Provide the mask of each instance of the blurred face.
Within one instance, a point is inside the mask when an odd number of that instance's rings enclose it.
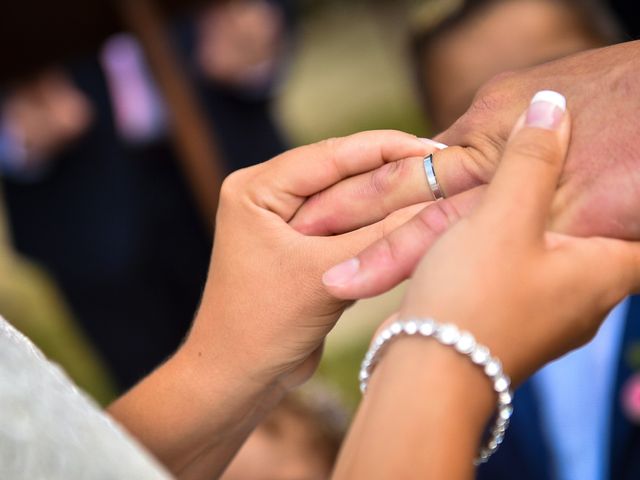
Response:
[[[222,477],[222,480],[323,480],[329,477],[331,468],[322,452],[318,452],[314,444],[314,437],[313,426],[303,418],[287,411],[279,411],[276,416],[263,424],[251,435]]]
[[[513,0],[495,3],[458,26],[442,35],[429,45],[422,62],[423,74],[427,81],[427,98],[429,111],[435,130],[444,130],[468,109],[477,90],[487,81],[500,72],[531,66],[587,49],[602,46],[602,42],[584,28],[573,10],[558,2],[547,0]]]
[[[239,86],[249,86],[267,80],[273,75],[284,46],[284,34],[285,27],[283,14],[277,6],[264,0],[237,0],[232,2],[214,3],[202,16],[198,29],[199,35],[197,51],[199,63],[204,73],[211,79],[225,84]]]

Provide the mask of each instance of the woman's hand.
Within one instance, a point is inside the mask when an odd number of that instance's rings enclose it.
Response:
[[[285,389],[297,386],[312,374],[318,361],[323,340],[348,304],[328,294],[321,283],[322,273],[337,261],[344,260],[408,219],[420,206],[398,212],[377,222],[363,222],[364,227],[342,235],[323,237],[312,237],[301,234],[288,223],[309,197],[349,177],[407,157],[424,154],[430,148],[412,135],[391,131],[376,131],[326,141],[292,150],[266,163],[233,173],[223,184],[210,273],[200,310],[185,347],[206,355],[227,349],[241,371],[254,381],[270,385],[275,382]],[[349,212],[349,204],[336,207],[356,221],[360,212]]]
[[[346,178],[407,157],[426,155],[432,148],[412,135],[391,131],[377,131],[323,142],[289,151],[270,161],[232,174],[223,184],[217,222],[211,268],[200,308],[188,338],[176,355],[111,407],[110,411],[154,453],[182,478],[210,478],[220,472],[255,426],[286,391],[307,379],[317,367],[324,338],[349,303],[328,294],[321,282],[322,272],[335,263],[350,257],[414,215],[419,206],[397,212],[381,221],[346,234],[327,237],[310,237],[296,231],[289,223],[306,199]],[[357,223],[365,226],[359,212],[349,212],[349,204],[339,207]]]
[[[450,322],[470,332],[502,361],[505,372],[518,384],[547,362],[585,343],[594,335],[606,313],[625,296],[640,287],[640,244],[601,238],[578,238],[546,232],[552,203],[569,144],[570,128],[560,95],[536,96],[527,113],[521,117],[507,144],[495,176],[477,209],[454,225],[436,241],[415,272],[400,311],[400,317],[432,317],[442,323]],[[403,472],[412,461],[411,473],[402,478],[471,478],[471,463],[495,400],[490,384],[472,363],[438,344],[418,338],[406,338],[393,342],[375,373],[340,460],[336,478],[386,478],[382,472]],[[402,410],[393,410],[395,405],[402,405]]]

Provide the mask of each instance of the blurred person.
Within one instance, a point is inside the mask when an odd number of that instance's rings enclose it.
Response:
[[[347,425],[347,414],[342,405],[325,389],[315,383],[287,395],[256,428],[243,445],[222,476],[221,480],[321,480],[329,478],[339,451]]]
[[[588,0],[466,0],[460,8],[433,26],[423,25],[417,19],[412,42],[419,91],[428,117],[435,131],[443,131],[467,110],[479,88],[494,76],[503,72],[535,65],[593,48],[603,47],[619,40],[621,36],[618,28],[606,10],[596,7]]]
[[[170,147],[160,148],[152,160],[140,155],[118,136],[109,91],[103,71],[96,60],[86,60],[67,69],[75,92],[91,106],[94,115],[83,133],[54,152],[47,162],[47,170],[35,178],[3,173],[4,194],[10,228],[17,252],[43,265],[59,285],[76,317],[107,362],[121,389],[130,385],[170,352],[184,333],[196,304],[210,240],[202,229]],[[154,318],[160,328],[152,328],[147,318]],[[5,92],[4,101],[12,97],[12,92]],[[170,231],[171,235],[157,235],[161,231]],[[25,132],[30,125],[24,124],[19,127]],[[15,91],[13,98],[21,95],[22,91]]]
[[[39,88],[40,79],[13,91],[5,91],[0,107],[13,118],[0,154],[10,228],[19,252],[45,266],[59,284],[77,318],[108,363],[122,389],[130,387],[178,346],[186,331],[198,301],[210,251],[210,235],[201,224],[168,134],[170,126],[164,101],[153,79],[140,46],[132,36],[118,35],[107,41],[98,59],[88,59],[67,67],[66,73],[56,73],[55,94],[77,110],[71,116],[76,123],[72,133],[58,117],[50,112],[49,97],[29,94]],[[174,32],[188,72],[197,87],[197,93],[219,139],[227,172],[263,161],[283,151],[286,143],[269,110],[277,80],[263,77],[270,86],[222,84],[202,69],[196,53],[200,38],[209,45],[224,42],[227,35],[239,35],[237,29],[211,38],[209,30],[201,30],[196,17],[178,23]],[[47,168],[37,168],[26,156],[20,139],[45,136],[51,145],[32,156]],[[14,104],[30,106],[38,115],[16,117]],[[284,14],[274,29],[282,28],[282,42],[290,22]],[[273,3],[276,13],[284,2]],[[271,53],[276,56],[282,53],[279,48]]]
[[[230,2],[212,4],[199,15],[197,30],[198,35],[196,57],[201,70],[206,77],[219,83],[255,95],[270,90],[278,78],[284,51],[287,47],[288,34],[285,4],[268,0],[242,0]]]
[[[93,114],[92,107],[87,98],[78,91],[69,77],[62,70],[51,70],[40,75],[30,82],[20,85],[3,100],[0,122],[0,170],[4,176],[15,176],[26,179],[44,174],[49,160],[86,132],[92,120]]]

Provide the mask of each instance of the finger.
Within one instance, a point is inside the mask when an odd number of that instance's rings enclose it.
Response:
[[[317,249],[325,253],[320,264],[323,271],[333,266],[337,263],[343,261],[346,257],[355,255],[386,236],[398,228],[411,220],[432,202],[425,202],[416,204],[397,210],[382,220],[362,228],[339,235],[329,237],[325,236],[317,237],[319,241],[323,242],[323,246]]]
[[[468,214],[479,201],[485,188],[481,186],[438,202],[432,202],[408,222],[376,241],[355,257],[347,260],[326,272],[322,279],[326,288],[334,296],[345,299],[358,299],[377,295],[392,288],[411,275],[420,260],[439,236],[462,217]]]
[[[564,97],[556,92],[544,91],[534,95],[528,110],[520,119],[507,143],[503,157],[487,192],[486,198],[478,213],[491,218],[501,225],[509,225],[519,231],[525,230],[539,237],[545,229],[552,200],[554,196],[569,144],[570,126]]]
[[[299,232],[308,235],[332,235],[344,233],[380,221],[396,210],[415,204],[435,200],[428,186],[423,166],[423,156],[418,156],[387,163],[375,170],[346,179],[311,197],[301,206],[289,224]]]
[[[319,192],[344,179],[376,168],[389,162],[393,162],[409,157],[425,155],[436,149],[412,135],[401,132],[388,130],[364,132],[342,138],[333,139],[294,149],[283,154],[257,168],[258,173],[250,184],[255,198],[259,205],[276,213],[288,222],[306,198]]]
[[[435,200],[427,180],[424,163],[424,156],[406,158],[385,164],[374,170],[346,179],[311,197],[302,205],[290,222],[293,228],[306,235],[332,235],[347,232],[378,221],[394,211],[416,203]],[[478,166],[485,164],[479,151],[460,147],[450,147],[433,152],[433,164],[440,186],[447,197],[488,182],[491,176]],[[433,145],[439,148],[445,146],[434,141]]]

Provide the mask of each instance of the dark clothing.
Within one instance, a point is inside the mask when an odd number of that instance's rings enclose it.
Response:
[[[609,3],[617,18],[626,30],[627,40],[633,40],[640,39],[640,2],[637,0],[609,0]]]
[[[554,480],[553,460],[548,443],[543,432],[538,403],[532,381],[528,381],[517,390],[514,399],[514,414],[503,444],[493,458],[478,469],[477,480]],[[632,352],[640,346],[640,296],[634,296],[631,300],[621,345],[619,349],[616,381],[613,394],[610,400],[612,418],[610,434],[610,447],[609,454],[610,472],[608,478],[612,480],[640,480],[640,425],[634,423],[626,416],[621,407],[621,392],[625,384],[634,374],[635,365],[631,364]]]
[[[16,248],[23,254],[41,263],[56,279],[79,321],[104,357],[122,388],[128,388],[160,363],[177,348],[193,318],[206,277],[211,249],[210,235],[203,227],[170,142],[166,139],[143,147],[131,147],[122,143],[116,134],[105,77],[97,62],[93,60],[71,70],[76,84],[93,103],[97,117],[86,135],[51,162],[52,170],[36,183],[21,183],[5,179],[4,190],[10,224]],[[284,150],[283,142],[269,115],[268,101],[247,101],[219,90],[201,89],[201,97],[206,110],[215,121],[216,133],[230,170],[266,160]]]

